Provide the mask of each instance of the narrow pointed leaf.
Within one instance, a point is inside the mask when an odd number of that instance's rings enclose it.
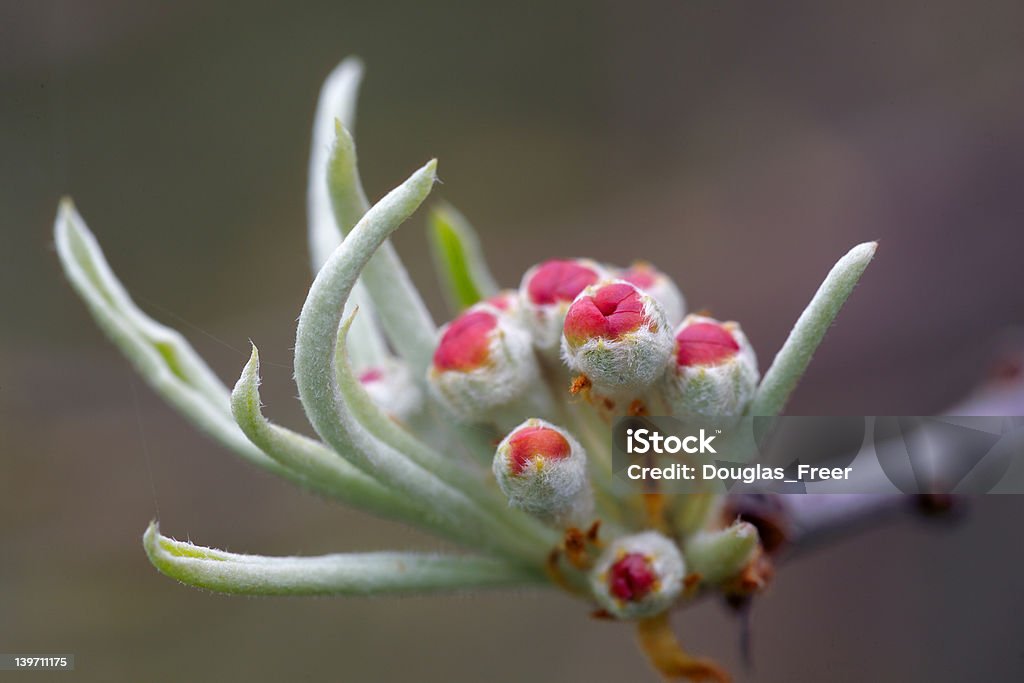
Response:
[[[444,204],[433,209],[430,214],[428,233],[435,265],[444,295],[451,310],[457,313],[474,304],[497,293],[498,287],[488,267],[477,235],[466,219],[450,205]]]
[[[58,255],[69,281],[91,310],[101,309],[120,321],[164,359],[167,369],[181,381],[208,398],[215,408],[223,412],[227,411],[228,390],[179,332],[155,321],[139,309],[112,271],[98,243],[69,198],[60,202],[55,225],[55,238]]]
[[[314,121],[308,183],[307,213],[310,252],[313,274],[317,272],[342,239],[368,208],[356,165],[354,147],[350,156],[350,165],[342,180],[347,182],[349,201],[345,203],[343,211],[336,216],[327,182],[328,164],[336,137],[335,128],[343,122],[351,130],[354,122],[358,89],[362,76],[362,64],[358,59],[350,57],[342,62],[329,76],[322,87]],[[353,305],[360,305],[366,313],[359,321],[353,331],[352,351],[353,363],[361,370],[382,364],[387,355],[387,346],[375,320],[371,302],[363,286],[359,282],[352,297]]]
[[[231,417],[228,391],[182,336],[176,331],[152,320],[136,306],[107,263],[97,242],[69,200],[64,200],[60,206],[55,226],[55,241],[60,262],[70,283],[86,304],[95,321],[111,341],[118,347],[153,390],[207,434],[249,461],[276,473],[290,476],[281,466],[249,442]]]
[[[769,369],[764,376],[749,410],[749,414],[772,416],[780,414],[792,392],[805,372],[814,353],[834,320],[876,252],[878,242],[866,242],[853,248],[835,264],[796,323]]]
[[[158,524],[153,521],[143,535],[144,546],[151,563],[162,573],[185,584],[223,593],[257,595],[357,595],[410,594],[525,585],[537,582],[537,576],[495,558],[401,552],[379,552],[301,557],[269,557],[231,553],[175,540],[160,534]]]
[[[436,341],[436,327],[422,299],[411,280],[395,249],[389,241],[385,241],[376,248],[361,276],[381,325],[395,350],[409,364],[414,376],[421,381],[429,365]],[[328,167],[328,186],[339,225],[348,222],[358,213],[357,207],[366,204],[356,168],[355,144],[350,135],[342,126],[338,126],[336,143]]]
[[[362,63],[358,59],[350,57],[341,62],[328,77],[321,89],[314,121],[310,159],[307,205],[308,214],[310,251],[314,274],[319,269],[341,241],[344,233],[354,222],[341,228],[335,223],[327,181],[327,168],[335,138],[335,121],[340,119],[349,130],[353,130],[357,97],[363,71]]]

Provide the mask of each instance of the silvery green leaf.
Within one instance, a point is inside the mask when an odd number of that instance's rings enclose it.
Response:
[[[345,173],[339,175],[339,183],[346,182],[348,201],[333,205],[327,183],[327,166],[336,137],[336,126],[340,127],[342,122],[351,129],[354,123],[358,89],[362,76],[362,64],[358,59],[350,57],[342,62],[329,76],[322,87],[314,120],[308,182],[307,213],[310,252],[313,274],[317,272],[342,239],[369,207],[359,178],[354,147],[348,157],[350,164]],[[381,365],[387,356],[387,346],[375,320],[370,299],[360,282],[352,297],[353,305],[360,305],[366,313],[357,323],[353,331],[352,354],[354,364],[361,370]]]
[[[436,327],[424,303],[391,243],[385,240],[376,250],[362,271],[361,278],[369,294],[379,321],[394,349],[409,365],[414,377],[418,380],[423,377],[430,362],[436,341]],[[356,169],[355,145],[349,133],[341,126],[337,127],[337,141],[328,166],[328,185],[335,212],[341,222],[356,213],[354,207],[362,193]]]
[[[812,357],[832,323],[876,252],[878,242],[866,242],[853,248],[835,264],[798,320],[763,378],[748,412],[752,415],[774,416],[781,413],[790,395],[805,372]]]
[[[124,354],[151,388],[201,429],[227,447],[253,463],[284,476],[290,476],[287,471],[248,441],[231,418],[228,391],[182,336],[176,331],[152,320],[136,306],[107,263],[97,242],[70,200],[61,201],[55,225],[55,238],[58,256],[69,282],[85,302],[94,319],[108,337]]]
[[[319,269],[341,241],[344,232],[354,224],[359,215],[347,225],[336,225],[327,183],[327,168],[336,136],[335,129],[336,121],[340,120],[349,130],[353,130],[358,90],[364,68],[358,59],[351,57],[341,62],[328,77],[321,89],[314,121],[310,159],[307,204],[310,250],[314,274]],[[363,212],[368,208],[363,197]],[[353,155],[351,171],[355,171]],[[362,194],[362,187],[358,185],[358,192]],[[358,184],[357,173],[354,182]]]
[[[415,524],[421,520],[421,508],[411,503],[406,497],[396,494],[319,442],[271,423],[262,415],[259,390],[260,379],[258,349],[253,345],[252,354],[232,392],[231,405],[235,419],[246,436],[261,450],[283,466],[315,483],[319,489],[346,503],[382,516],[397,518]]]
[[[433,208],[430,213],[428,231],[435,265],[442,288],[451,311],[458,312],[497,293],[498,287],[487,265],[477,234],[464,216],[447,203]]]
[[[450,555],[398,552],[379,552],[301,557],[270,557],[232,553],[194,545],[161,535],[157,522],[152,522],[143,536],[144,546],[151,563],[164,574],[185,584],[224,593],[258,595],[364,595],[422,593],[523,585],[539,582],[536,575],[495,558],[466,555]]]
[[[311,424],[325,442],[386,485],[429,507],[430,523],[447,529],[449,535],[463,535],[464,540],[495,551],[540,560],[544,549],[523,538],[500,520],[484,512],[468,497],[416,463],[406,455],[370,434],[353,414],[340,391],[336,378],[335,356],[342,313],[351,291],[361,272],[390,234],[420,206],[434,184],[436,163],[432,160],[369,210],[320,270],[311,287],[299,319],[295,349],[295,375],[301,400]]]

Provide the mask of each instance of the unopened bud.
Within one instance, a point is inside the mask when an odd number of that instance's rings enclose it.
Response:
[[[518,291],[513,289],[506,289],[498,292],[485,300],[484,303],[493,307],[507,314],[514,316],[519,316],[519,304],[520,306]]]
[[[675,356],[664,382],[664,394],[676,416],[714,418],[740,416],[753,397],[759,378],[756,355],[737,322],[721,322],[704,316],[688,315],[675,332]]]
[[[669,608],[682,591],[686,567],[681,553],[672,541],[658,532],[650,531],[617,539],[604,552],[595,565],[590,576],[593,594],[602,607],[614,616],[624,619],[641,618],[655,615]]]
[[[758,532],[755,526],[747,522],[738,521],[725,529],[714,531],[705,531],[695,534],[686,544],[685,553],[690,571],[699,575],[703,583],[716,584],[735,576],[743,570],[754,556],[758,545]]]
[[[530,268],[523,277],[519,291],[522,316],[533,337],[534,344],[543,351],[557,353],[564,318],[571,303],[583,289],[601,279],[605,274],[603,267],[589,259],[552,259]]]
[[[499,486],[508,499],[510,505],[528,512],[548,522],[564,526],[570,524],[582,525],[590,521],[593,505],[592,495],[587,477],[587,458],[584,449],[568,432],[541,419],[529,419],[511,431],[498,446],[493,462],[493,470]]]
[[[673,327],[681,322],[685,314],[685,301],[683,295],[674,281],[664,273],[646,262],[637,262],[630,267],[619,272],[617,277],[634,285],[653,297],[662,307],[669,325]]]
[[[631,284],[618,280],[598,283],[583,290],[570,307],[563,327],[562,356],[571,369],[586,376],[598,391],[613,394],[645,388],[663,375],[672,350],[672,336],[661,307],[652,297]]]
[[[521,400],[531,391],[541,386],[538,364],[531,345],[529,333],[511,316],[488,304],[477,304],[443,327],[428,375],[428,381],[432,391],[441,403],[448,407],[456,418],[467,423],[491,421],[496,412]]]
[[[374,403],[393,418],[401,422],[406,422],[422,409],[422,395],[406,365],[396,360],[389,360],[381,364],[367,368],[359,374],[358,379]]]

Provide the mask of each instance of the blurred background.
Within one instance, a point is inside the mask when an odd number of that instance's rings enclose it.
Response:
[[[88,681],[267,680],[580,681],[653,680],[626,627],[590,619],[584,605],[545,592],[417,599],[232,599],[184,588],[156,574],[141,551],[141,532],[158,515],[167,534],[236,551],[281,554],[440,546],[427,537],[320,500],[241,462],[199,435],[149,391],[99,332],[62,278],[52,246],[51,225],[59,196],[70,193],[136,301],[155,317],[181,329],[227,383],[235,381],[251,339],[260,344],[269,416],[306,432],[290,368],[294,323],[309,283],[304,215],[309,133],[319,84],[340,58],[358,53],[367,65],[357,131],[366,190],[377,198],[433,155],[440,158],[439,197],[458,205],[480,231],[497,277],[512,286],[530,264],[548,257],[585,255],[620,263],[646,257],[676,278],[692,306],[741,321],[765,368],[833,260],[858,241],[880,239],[880,252],[817,356],[790,407],[793,414],[930,414],[970,392],[1023,317],[1024,5],[1018,2],[697,3],[685,1],[460,3],[453,0],[380,2],[16,1],[0,1],[0,601],[0,652],[75,653],[76,672],[34,676]],[[752,613],[754,669],[742,668],[738,619],[711,601],[677,615],[676,627],[691,650],[716,657],[745,681],[1020,680],[1024,675],[1024,593],[1019,588],[1021,499],[995,496],[976,501],[959,524],[934,526],[909,518],[787,564]],[[396,236],[398,247],[440,321],[446,318],[430,267],[420,214]]]

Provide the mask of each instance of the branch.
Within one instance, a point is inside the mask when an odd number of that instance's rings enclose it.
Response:
[[[738,514],[758,526],[768,551],[783,544],[788,548],[788,554],[796,554],[887,521],[895,516],[922,512],[921,503],[940,503],[944,501],[916,495],[898,494],[802,494],[766,496],[762,494],[733,494],[726,505],[728,515]],[[990,382],[944,413],[953,416],[1011,416],[1024,414],[1024,373],[1018,370],[1024,366],[1024,352],[1020,352],[1008,366],[1018,368],[1017,372]]]

